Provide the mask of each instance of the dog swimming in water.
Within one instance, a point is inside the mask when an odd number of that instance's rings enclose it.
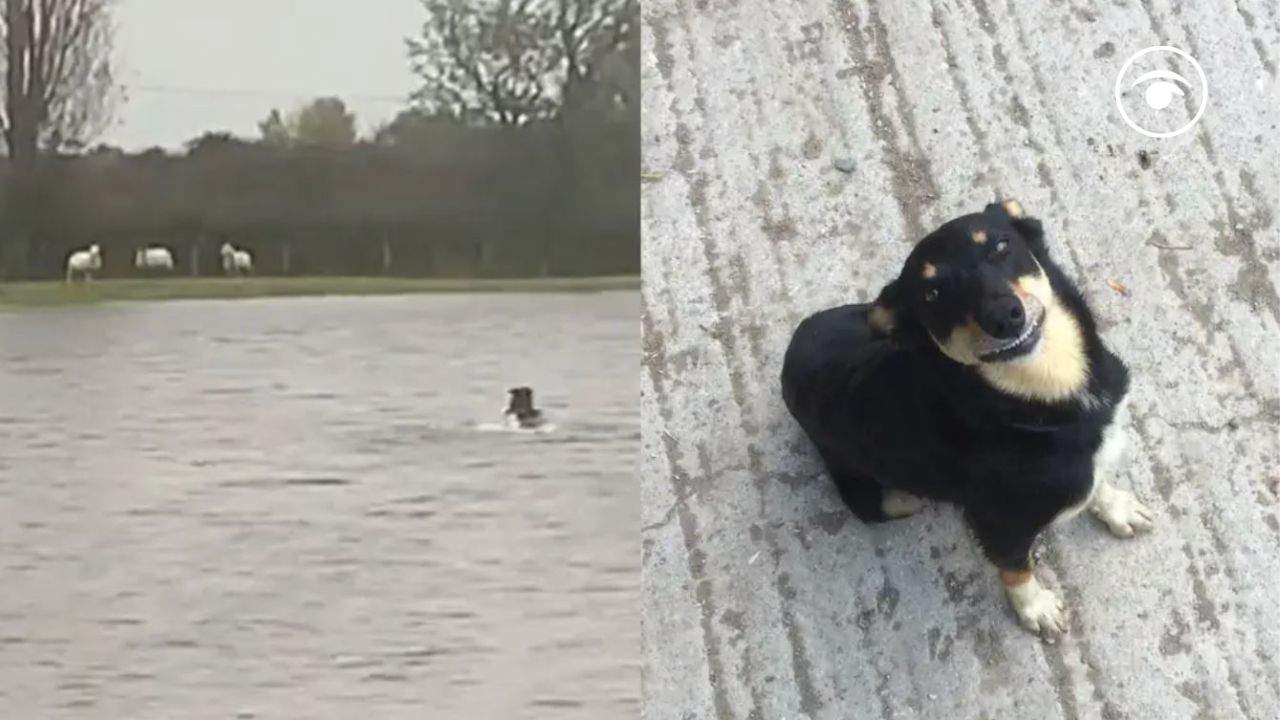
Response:
[[[1036,538],[1051,524],[1088,508],[1118,538],[1151,529],[1152,512],[1129,492],[1111,485],[1123,443],[1124,406],[1130,375],[1124,363],[1105,346],[1083,295],[1050,257],[1041,224],[1011,199],[949,221],[918,242],[898,274],[871,303],[830,308],[805,319],[795,331],[785,356],[781,380],[785,405],[815,445],[845,504],[863,521],[876,522],[909,516],[929,498],[958,504],[1000,577],[1020,624],[1051,642],[1067,630],[1067,605],[1034,576],[1032,550]]]
[[[533,390],[525,385],[509,389],[509,401],[508,406],[504,412],[504,418],[509,428],[517,429],[536,429],[545,425],[546,419],[542,411],[533,406]]]

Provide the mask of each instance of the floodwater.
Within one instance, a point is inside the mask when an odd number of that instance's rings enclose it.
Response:
[[[638,540],[638,293],[558,295],[463,295],[174,302],[0,313],[0,718],[622,718],[639,716]],[[539,434],[493,431],[510,385],[529,384],[557,429]]]

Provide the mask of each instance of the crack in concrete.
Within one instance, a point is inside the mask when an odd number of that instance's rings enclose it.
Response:
[[[739,425],[744,437],[751,438],[758,434],[759,428],[749,413],[745,377],[736,348],[736,337],[729,319],[732,299],[719,268],[720,255],[707,213],[707,190],[709,182],[705,172],[698,169],[694,160],[691,136],[687,127],[681,121],[677,126],[676,170],[684,177],[690,188],[689,199],[698,233],[698,239],[706,264],[706,275],[716,316],[712,337],[721,349],[733,399],[739,410]],[[805,653],[803,639],[799,633],[783,579],[779,575],[775,560],[774,582],[784,623],[788,628],[787,637],[792,653],[792,670],[802,711],[812,716],[824,705],[811,676],[811,668]],[[761,517],[766,517],[764,503],[766,478],[753,444],[748,443],[747,449]],[[704,94],[700,78],[695,78],[695,106],[706,120],[705,103],[697,102]],[[779,551],[771,532],[765,532],[766,543],[776,556]],[[687,51],[696,62],[698,55],[691,42]],[[711,602],[709,583],[701,583],[700,588],[706,587],[707,603]],[[722,695],[725,689],[719,686],[718,691]]]
[[[952,46],[952,41],[946,30],[936,3],[931,3],[931,22],[942,37],[942,47],[947,66],[948,75],[960,99],[961,106],[964,112],[965,121],[979,149],[979,159],[985,166],[984,171],[996,174],[992,156],[988,143],[987,135],[978,122],[975,110],[968,85],[959,70],[959,64]],[[997,176],[996,183],[997,187],[1002,186],[1002,182]]]
[[[717,717],[723,720],[732,717],[725,688],[719,680],[724,674],[711,621],[715,609],[709,598],[709,586],[703,575],[703,555],[699,545],[699,534],[696,520],[690,508],[678,499],[689,495],[690,489],[687,474],[677,461],[679,449],[676,439],[669,434],[662,434],[662,439],[672,491],[677,499],[673,506],[677,513],[686,554],[689,577],[696,588],[696,594],[701,612],[700,623],[704,652],[707,662],[708,680]],[[645,299],[642,308],[642,339],[646,357],[652,358],[647,364],[663,427],[670,427],[672,420],[665,376],[657,370],[665,366],[665,343],[662,335],[653,322]]]
[[[906,226],[903,241],[914,244],[928,232],[922,218],[924,207],[938,197],[939,192],[927,158],[919,143],[913,111],[904,94],[903,82],[887,40],[887,30],[880,18],[874,1],[869,3],[868,33],[875,52],[873,57],[863,36],[863,22],[848,0],[833,0],[833,10],[844,25],[847,49],[854,55],[855,69],[861,80],[862,94],[871,118],[870,127],[883,148],[885,165],[890,171],[893,195],[898,204]],[[914,152],[910,152],[899,143],[891,122],[881,88],[887,77],[896,94],[900,118]]]

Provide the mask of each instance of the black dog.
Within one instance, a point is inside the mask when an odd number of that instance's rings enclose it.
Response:
[[[782,373],[783,396],[789,410],[815,444],[846,505],[863,521],[879,521],[914,514],[926,497],[958,503],[1000,576],[1022,625],[1050,640],[1066,630],[1065,604],[1035,581],[1031,549],[1039,533],[1054,521],[1089,507],[1118,537],[1151,528],[1151,512],[1130,494],[1107,483],[1123,444],[1118,418],[1129,384],[1127,367],[1104,346],[1082,294],[1049,257],[1040,222],[1027,216],[1014,200],[947,222],[916,245],[900,273],[870,305],[849,305],[820,312],[800,323],[787,350]]]
[[[545,418],[541,410],[533,406],[533,390],[525,385],[509,389],[509,403],[503,415],[509,426],[515,429],[534,429],[542,426],[545,422]]]

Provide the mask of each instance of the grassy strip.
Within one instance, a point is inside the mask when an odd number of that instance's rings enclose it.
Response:
[[[108,301],[155,301],[181,299],[211,299],[327,295],[375,295],[425,293],[494,292],[553,293],[639,289],[641,280],[635,276],[616,276],[571,278],[467,279],[353,277],[305,277],[191,278],[119,279],[68,284],[56,281],[0,283],[0,308],[43,307],[84,304]]]

